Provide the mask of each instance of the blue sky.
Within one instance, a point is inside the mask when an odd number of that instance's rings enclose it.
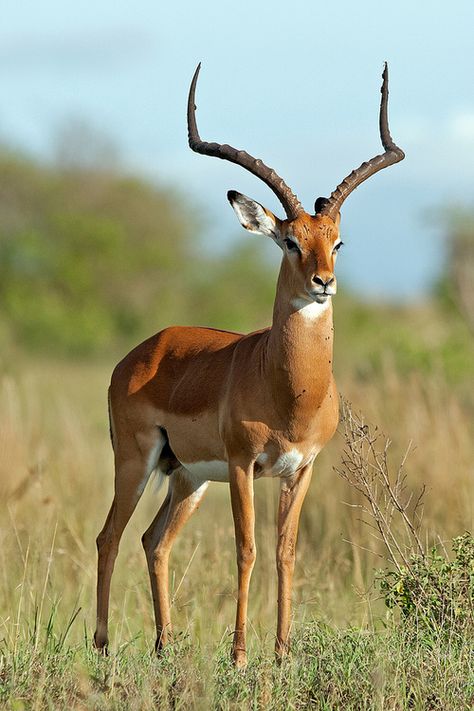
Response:
[[[350,196],[343,209],[342,233],[346,245],[338,265],[339,281],[370,297],[405,299],[422,294],[442,267],[443,253],[439,214],[447,204],[473,202],[474,168],[474,51],[473,43],[474,5],[471,0],[452,2],[340,2],[332,4],[295,0],[291,3],[203,0],[199,3],[107,0],[67,3],[51,0],[3,3],[0,36],[0,140],[46,157],[53,155],[55,134],[69,121],[80,119],[111,138],[119,147],[122,163],[161,181],[179,186],[182,199],[203,206],[209,218],[208,243],[222,246],[234,239],[259,239],[242,233],[224,196],[230,187],[250,195],[281,215],[278,201],[264,185],[238,167],[191,153],[186,142],[185,105],[190,78],[199,59],[203,64],[197,96],[198,120],[202,137],[244,148],[275,168],[298,195],[309,212],[316,196],[328,194],[351,169],[380,151],[377,123],[380,79],[384,59],[390,66],[390,116],[392,135],[408,156],[402,163],[374,176]]]

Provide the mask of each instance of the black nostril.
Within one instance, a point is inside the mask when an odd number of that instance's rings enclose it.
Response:
[[[313,282],[320,285],[324,287],[328,286],[334,282],[334,277],[332,277],[325,281],[320,277],[318,275],[314,275],[312,279]]]

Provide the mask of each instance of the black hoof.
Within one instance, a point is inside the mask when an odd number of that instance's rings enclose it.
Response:
[[[97,652],[106,658],[108,655],[108,639],[103,639],[98,636],[96,631],[93,640],[93,645]]]

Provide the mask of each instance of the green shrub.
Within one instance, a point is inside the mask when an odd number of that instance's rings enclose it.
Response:
[[[471,533],[467,532],[453,539],[452,544],[453,557],[450,561],[446,554],[441,554],[436,547],[432,548],[428,555],[411,554],[408,566],[402,566],[400,570],[385,570],[378,573],[379,586],[386,604],[390,609],[399,608],[404,618],[415,615],[421,621],[430,626],[461,625],[474,622],[473,610],[474,602],[474,539]]]

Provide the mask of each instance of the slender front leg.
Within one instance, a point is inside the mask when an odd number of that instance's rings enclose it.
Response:
[[[246,647],[246,637],[248,598],[251,575],[256,557],[256,550],[254,532],[255,517],[254,512],[253,489],[253,464],[247,467],[230,463],[229,472],[231,499],[234,522],[238,571],[238,595],[236,619],[232,652],[233,660],[238,669],[245,667],[247,662]]]
[[[290,478],[281,480],[281,488],[278,519],[277,565],[278,579],[278,619],[275,652],[278,661],[287,654],[289,647],[291,603],[292,584],[296,553],[296,546],[299,520],[301,509],[312,475],[312,463]]]

